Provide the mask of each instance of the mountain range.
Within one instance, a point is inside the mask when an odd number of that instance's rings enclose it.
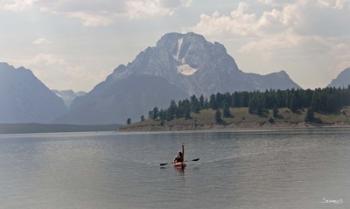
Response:
[[[0,63],[0,123],[30,123],[34,122],[41,123],[47,123],[51,122],[56,118],[66,112],[66,108],[62,100],[58,97],[39,80],[35,77],[31,71],[22,67],[18,68],[14,68],[14,67],[5,63]]]
[[[235,61],[227,52],[225,48],[222,44],[216,42],[212,43],[206,40],[203,36],[193,33],[179,34],[181,33],[167,33],[159,40],[154,47],[149,47],[137,55],[137,57],[130,63],[126,65],[120,65],[110,74],[106,80],[99,84],[90,92],[84,96],[80,97],[73,101],[70,111],[64,116],[56,121],[60,122],[77,124],[106,123],[124,123],[127,118],[138,119],[140,115],[147,114],[148,110],[155,106],[164,107],[168,105],[171,99],[179,99],[187,97],[191,95],[208,95],[219,92],[248,91],[271,89],[280,89],[301,88],[296,83],[291,80],[287,73],[283,71],[264,75],[242,72],[238,67]]]
[[[0,123],[25,123],[29,122],[44,123],[87,124],[108,124],[125,123],[126,119],[139,120],[140,115],[146,115],[149,110],[155,106],[162,108],[168,106],[171,100],[176,100],[186,98],[194,94],[207,96],[213,93],[221,92],[250,91],[272,89],[282,89],[301,88],[288,75],[285,71],[262,75],[251,73],[246,73],[239,69],[233,57],[228,54],[224,46],[220,43],[207,41],[203,36],[193,33],[167,33],[153,47],[149,47],[139,53],[133,61],[125,65],[120,65],[103,81],[97,85],[89,93],[81,92],[51,90],[35,77],[31,71],[22,67],[16,68],[5,63],[0,63]],[[329,86],[347,86],[350,82],[350,67],[340,74]]]

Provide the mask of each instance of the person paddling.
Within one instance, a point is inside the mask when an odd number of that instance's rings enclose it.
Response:
[[[178,153],[174,160],[174,163],[183,163],[184,161],[183,157],[183,153],[182,152],[178,152]]]
[[[186,166],[185,159],[184,154],[185,154],[184,149],[184,145],[182,145],[182,151],[178,153],[173,162],[169,164],[175,165],[174,166],[175,168],[180,169],[184,169]],[[165,168],[163,167],[166,166],[170,163],[160,163],[161,168]],[[200,160],[200,158],[197,158],[190,160],[190,162],[196,162]]]
[[[182,145],[182,152],[178,152],[178,153],[174,160],[174,163],[183,163],[184,161],[184,145]]]

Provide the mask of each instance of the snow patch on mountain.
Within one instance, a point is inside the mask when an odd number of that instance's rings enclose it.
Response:
[[[178,40],[177,49],[176,58],[175,58],[178,62],[179,60],[179,58],[181,49],[183,42],[183,38],[181,38]]]
[[[178,73],[179,73],[185,76],[190,76],[197,72],[199,70],[194,68],[193,69],[190,65],[186,64],[183,64],[178,66],[177,65],[177,69]]]

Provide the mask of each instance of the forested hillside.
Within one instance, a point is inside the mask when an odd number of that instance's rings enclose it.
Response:
[[[350,105],[350,87],[345,89],[335,88],[329,88],[310,90],[297,89],[287,90],[271,90],[263,92],[240,92],[220,94],[222,93],[212,94],[208,99],[201,95],[198,99],[195,95],[189,99],[181,100],[177,102],[172,101],[168,109],[160,110],[156,107],[149,112],[149,118],[155,120],[167,120],[169,121],[175,118],[190,118],[192,113],[199,113],[201,110],[210,108],[215,110],[222,109],[224,116],[229,116],[228,112],[229,108],[242,107],[248,107],[250,113],[255,114],[262,115],[269,109],[284,108],[288,108],[292,111],[295,112],[303,108],[307,108],[311,109],[315,112],[324,113],[337,113],[342,107]]]
[[[266,124],[297,124],[306,123],[323,124],[348,123],[350,116],[348,105],[350,107],[350,87],[346,88],[330,88],[310,90],[297,89],[285,90],[270,90],[262,92],[247,92],[221,93],[213,94],[207,98],[201,95],[198,99],[195,95],[187,99],[177,101],[172,101],[167,109],[160,109],[156,107],[149,111],[148,120],[143,116],[140,117],[141,126],[154,125],[162,126],[171,124],[171,126],[189,126],[196,127],[199,125],[209,127],[214,124],[219,125],[241,125],[243,124],[251,126]],[[131,118],[126,123],[131,124]]]

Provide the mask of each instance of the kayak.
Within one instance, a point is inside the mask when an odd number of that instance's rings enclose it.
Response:
[[[182,162],[176,162],[178,163],[173,163],[173,166],[178,169],[184,169],[186,166],[186,164]]]

